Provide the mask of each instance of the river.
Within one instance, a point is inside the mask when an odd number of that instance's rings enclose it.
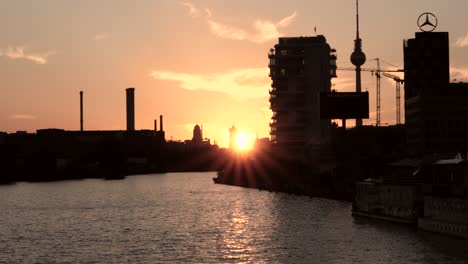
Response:
[[[351,204],[346,202],[268,192],[211,183],[215,173],[170,173],[127,177],[125,180],[109,181],[94,179],[40,183],[20,183],[0,186],[0,263],[374,263],[468,263],[468,241],[422,232],[409,227],[383,222],[352,218],[350,212]]]

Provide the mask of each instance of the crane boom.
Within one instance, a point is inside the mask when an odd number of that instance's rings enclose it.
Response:
[[[404,72],[404,69],[381,69],[380,72]],[[355,71],[356,69],[352,67],[337,67],[337,70],[340,71]],[[375,68],[361,68],[361,71],[375,72],[378,70]]]
[[[382,72],[382,76],[383,75],[394,80],[395,81],[402,83],[405,81],[398,76],[391,74],[390,74],[386,72]]]
[[[400,85],[405,81],[399,77],[395,75],[389,74],[390,72],[394,73],[399,72],[404,72],[404,69],[380,69],[380,59],[376,57],[377,67],[375,68],[362,68],[359,70],[370,72],[371,74],[375,74],[376,78],[376,126],[380,126],[381,122],[381,75],[391,78],[395,80],[397,84],[397,124],[401,124],[400,111],[401,107],[400,106]],[[340,71],[356,71],[356,68],[350,67],[338,67],[337,70]]]

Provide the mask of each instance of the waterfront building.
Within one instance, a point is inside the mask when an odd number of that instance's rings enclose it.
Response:
[[[353,204],[353,215],[364,216],[374,218],[387,220],[401,223],[416,224],[419,215],[422,210],[423,198],[421,190],[422,176],[420,171],[421,161],[419,160],[404,159],[390,164],[387,166],[379,179],[369,179],[362,181],[356,182],[356,195]]]
[[[449,60],[449,32],[417,32],[415,38],[404,41],[405,87],[405,114],[408,149],[410,154],[414,156],[432,155],[434,153],[450,153],[465,152],[468,148],[468,103],[468,83],[450,83]]]
[[[426,167],[423,187],[424,197],[424,215],[418,220],[418,227],[424,230],[468,238],[468,163],[467,159],[458,154],[455,158],[451,159],[436,160]]]
[[[273,113],[272,120],[270,127],[271,142],[293,159],[303,157],[308,153],[318,153],[322,145],[330,142],[330,120],[320,120],[320,103],[319,98],[320,92],[331,92],[331,79],[336,76],[336,57],[335,52],[326,41],[323,35],[313,37],[282,37],[268,55],[269,59],[270,76],[272,81],[270,93],[270,107]]]

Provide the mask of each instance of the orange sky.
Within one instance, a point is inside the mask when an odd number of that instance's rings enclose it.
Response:
[[[350,68],[349,56],[352,51],[355,32],[354,0],[240,1],[221,1],[209,0],[191,1],[155,0],[126,1],[122,0],[81,1],[46,0],[38,1],[15,0],[2,2],[0,13],[0,77],[1,81],[0,112],[0,131],[13,132],[19,130],[33,131],[43,128],[79,129],[79,90],[85,92],[85,129],[92,130],[125,129],[125,87],[136,87],[136,129],[153,129],[153,120],[164,114],[166,137],[181,140],[191,138],[193,126],[197,123],[204,126],[204,135],[224,147],[228,146],[228,128],[233,125],[251,135],[268,136],[271,113],[268,101],[269,78],[267,53],[280,36],[313,35],[314,26],[338,52],[338,66]],[[468,78],[468,20],[466,13],[468,2],[464,0],[437,1],[419,0],[411,1],[397,0],[390,2],[361,0],[361,36],[368,61],[363,67],[376,67],[372,59],[378,57],[402,68],[402,40],[413,37],[417,30],[416,19],[422,12],[431,11],[439,17],[439,31],[450,31],[452,78]],[[395,94],[393,81],[386,79],[382,81],[382,124],[395,122]],[[370,92],[371,118],[366,122],[375,123],[375,82],[368,73],[363,73],[363,89]],[[339,72],[334,88],[341,91],[353,90],[353,72]]]

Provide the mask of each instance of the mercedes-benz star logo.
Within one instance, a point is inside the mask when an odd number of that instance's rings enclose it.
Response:
[[[427,12],[425,12],[419,16],[418,21],[417,21],[419,29],[424,32],[431,32],[435,30],[437,26],[438,22],[438,21],[435,15],[431,13]]]

